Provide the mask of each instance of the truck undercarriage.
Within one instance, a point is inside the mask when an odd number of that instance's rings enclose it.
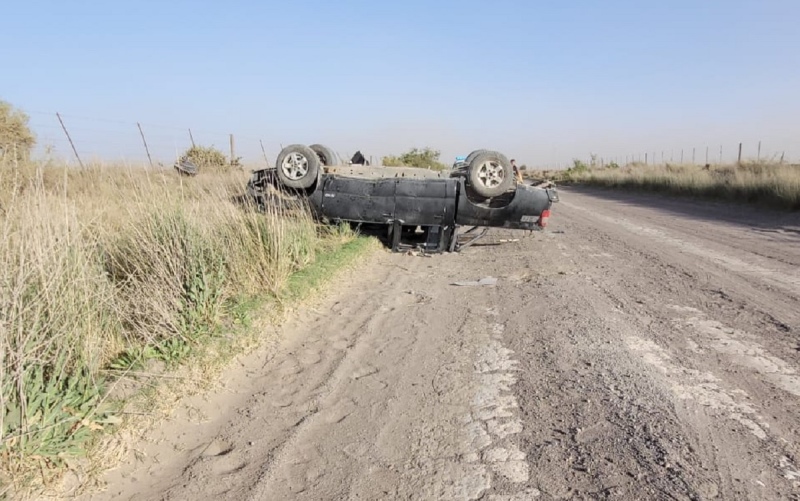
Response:
[[[436,171],[414,167],[380,167],[365,165],[324,165],[338,162],[323,155],[309,154],[310,148],[293,145],[282,150],[275,168],[255,171],[248,185],[248,194],[263,204],[276,197],[267,195],[270,191],[307,201],[311,211],[317,219],[330,222],[347,222],[365,229],[378,227],[383,229],[385,238],[394,251],[415,248],[428,252],[452,252],[467,248],[485,236],[489,227],[528,230],[542,230],[546,225],[552,203],[558,201],[557,190],[550,184],[533,186],[513,180],[510,166],[500,153],[482,150],[469,165],[456,165],[451,171]]]

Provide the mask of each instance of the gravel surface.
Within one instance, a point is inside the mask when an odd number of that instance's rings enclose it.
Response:
[[[800,216],[729,205],[565,187],[545,232],[530,233],[493,230],[489,239],[459,254],[418,257],[381,252],[341,279],[327,299],[310,307],[282,330],[279,342],[243,358],[226,373],[219,390],[203,398],[188,399],[181,411],[137,448],[137,457],[107,475],[108,489],[84,499],[178,500],[459,499],[506,500],[553,499],[800,499],[800,343]],[[452,282],[477,280],[496,276],[497,286],[454,286]]]

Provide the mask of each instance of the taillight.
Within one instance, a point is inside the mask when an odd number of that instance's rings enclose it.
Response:
[[[547,224],[547,221],[550,216],[550,211],[551,210],[547,209],[543,211],[542,212],[538,221],[538,225],[542,228],[545,228]]]

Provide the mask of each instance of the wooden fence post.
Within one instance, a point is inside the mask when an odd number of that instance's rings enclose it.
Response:
[[[259,140],[262,151],[267,167],[268,169],[269,167],[269,163],[262,140]]]
[[[230,133],[230,165],[233,166],[235,161],[235,144],[234,135]]]
[[[742,142],[740,142],[739,145],[738,149],[738,153],[737,164],[740,165],[741,165],[742,153]]]
[[[85,169],[84,165],[81,160],[76,149],[74,144],[61,117],[59,113],[56,113],[58,119],[66,135],[78,162],[81,168],[81,169]]]
[[[151,168],[153,168],[153,164],[151,156],[149,150],[141,125],[137,121],[137,126],[138,128],[143,141],[144,146],[146,151],[149,162]]]

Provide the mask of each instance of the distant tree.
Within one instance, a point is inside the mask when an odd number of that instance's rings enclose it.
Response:
[[[426,147],[422,149],[414,148],[398,156],[385,156],[382,160],[383,165],[388,166],[401,166],[425,168],[429,168],[435,170],[443,170],[449,168],[445,164],[439,161],[440,155],[440,151]]]
[[[28,115],[18,109],[15,109],[10,103],[0,100],[0,158],[25,159],[29,157],[32,149],[36,143],[35,136],[28,125],[29,119]]]
[[[576,173],[580,173],[585,172],[589,170],[589,166],[588,166],[582,161],[578,159],[574,159],[573,162],[573,166],[567,170]]]

